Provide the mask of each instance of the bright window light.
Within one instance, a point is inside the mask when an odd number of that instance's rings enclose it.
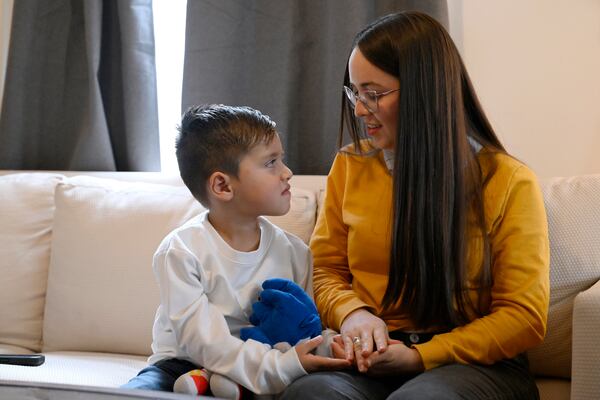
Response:
[[[186,13],[187,0],[153,0],[153,6],[156,64],[158,103],[159,133],[160,138],[161,172],[179,174],[175,153],[176,126],[180,123],[183,74],[183,68],[185,37]]]

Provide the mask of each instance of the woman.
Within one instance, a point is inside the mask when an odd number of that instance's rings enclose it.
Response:
[[[484,114],[456,48],[444,28],[432,18],[414,11],[385,16],[358,33],[346,69],[340,144],[347,129],[354,143],[340,150],[329,173],[325,201],[310,245],[314,256],[314,296],[325,325],[341,332],[337,354],[353,362],[355,370],[317,373],[300,378],[289,387],[282,398],[373,399],[528,399],[540,397],[523,352],[541,342],[545,334],[549,292],[549,248],[543,199],[533,172],[506,153]]]

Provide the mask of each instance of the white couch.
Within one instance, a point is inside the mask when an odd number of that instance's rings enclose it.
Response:
[[[0,353],[45,353],[46,363],[38,367],[0,365],[0,382],[38,382],[109,387],[118,387],[144,367],[150,351],[152,321],[159,298],[151,267],[152,254],[165,234],[203,209],[193,199],[178,177],[152,173],[107,172],[103,173],[67,173],[0,171]],[[600,175],[546,180],[543,184],[550,230],[551,252],[551,300],[548,333],[544,344],[529,352],[532,371],[536,374],[543,399],[600,399],[600,351],[594,339],[600,327]],[[292,181],[292,210],[284,217],[271,218],[275,223],[308,241],[312,231],[325,183],[325,176],[295,176]]]

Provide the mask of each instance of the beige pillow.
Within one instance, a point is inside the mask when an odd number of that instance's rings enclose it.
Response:
[[[542,185],[549,227],[550,251],[550,303],[547,334],[543,343],[528,352],[532,371],[538,375],[569,378],[571,374],[572,319],[574,298],[580,292],[588,288],[600,279],[600,174],[567,178],[556,178],[544,181]]]
[[[57,174],[43,173],[19,173],[0,176],[0,344],[24,347],[32,351],[41,350],[42,324],[47,277],[50,254],[51,229],[54,210],[54,189],[61,177]]]
[[[156,184],[120,181],[88,177],[72,177],[58,185],[56,191],[56,209],[44,323],[44,351],[69,350],[108,352],[144,355],[150,354],[152,324],[159,301],[159,296],[152,269],[152,257],[161,240],[172,230],[200,212],[202,208],[189,193],[187,188]]]

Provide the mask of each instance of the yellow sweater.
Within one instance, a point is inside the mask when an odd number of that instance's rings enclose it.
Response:
[[[447,333],[437,335],[429,342],[413,346],[419,351],[426,369],[449,363],[474,363],[491,364],[503,358],[511,358],[542,341],[545,334],[549,296],[549,248],[546,217],[541,193],[535,175],[525,166],[511,157],[482,150],[478,156],[484,177],[496,163],[496,169],[484,191],[485,219],[491,247],[493,283],[489,313]],[[314,258],[314,289],[316,303],[326,326],[338,330],[348,314],[360,308],[366,308],[385,321],[390,331],[397,330],[411,331],[415,329],[408,316],[395,309],[382,311],[381,303],[388,281],[390,242],[392,179],[386,168],[381,152],[369,156],[340,152],[335,159],[327,181],[327,190],[310,245]],[[469,272],[471,288],[476,284],[477,269],[474,264]],[[477,296],[474,289],[470,295],[477,305]]]

